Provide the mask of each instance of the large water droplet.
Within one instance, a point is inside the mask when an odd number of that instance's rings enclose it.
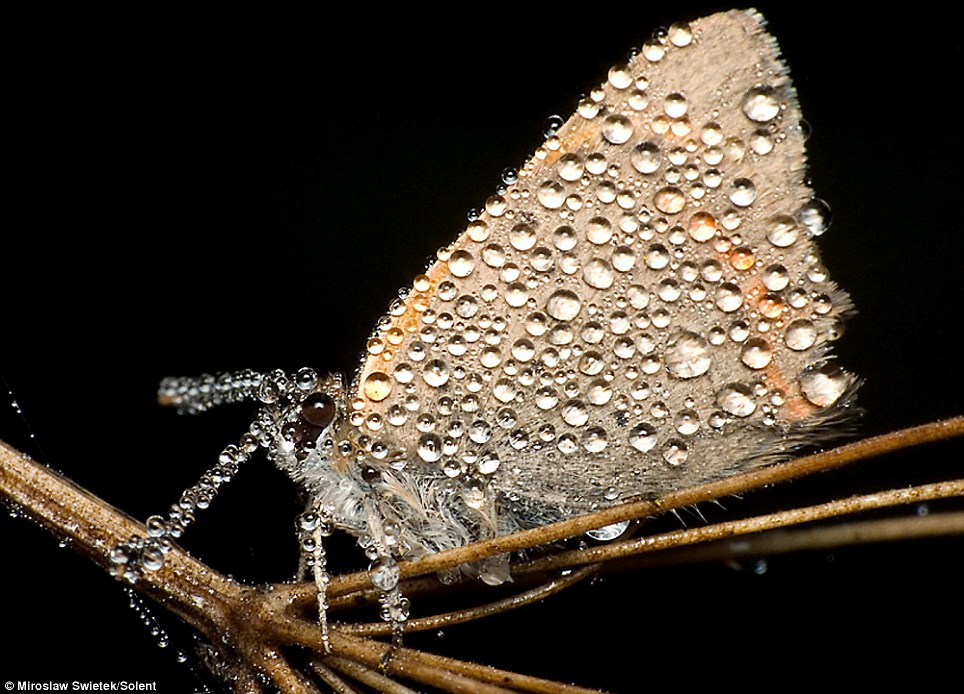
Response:
[[[683,464],[688,459],[688,449],[685,443],[677,439],[674,439],[667,442],[666,446],[662,451],[662,457],[668,464],[675,467]]]
[[[785,343],[788,348],[797,351],[802,351],[810,348],[815,344],[817,336],[817,331],[815,326],[810,320],[804,319],[799,319],[789,324],[786,329],[785,336]]]
[[[420,458],[426,462],[436,462],[442,457],[442,443],[439,437],[433,434],[426,434],[421,436],[418,443],[417,452]]]
[[[620,272],[629,272],[635,265],[636,259],[636,255],[632,248],[628,246],[621,246],[613,251],[612,260],[613,267]]]
[[[630,153],[630,159],[634,168],[641,173],[648,174],[655,172],[660,167],[661,157],[659,147],[655,144],[651,142],[644,142],[636,146]]]
[[[590,260],[585,266],[583,273],[583,279],[588,285],[597,289],[606,289],[612,286],[614,279],[614,271],[611,265],[607,261],[597,258]]]
[[[604,120],[601,130],[603,137],[609,142],[616,145],[625,143],[632,137],[633,131],[633,127],[631,121],[625,116],[618,114],[612,114]]]
[[[475,266],[475,259],[473,255],[467,251],[463,250],[456,250],[450,257],[448,261],[449,272],[456,277],[464,278],[471,274]]]
[[[807,203],[803,205],[797,213],[796,217],[800,224],[805,227],[811,236],[820,236],[829,228],[831,221],[831,211],[829,205],[821,199],[814,198]]]
[[[751,120],[757,122],[767,122],[778,116],[780,109],[780,103],[774,89],[768,86],[757,86],[750,89],[745,95],[741,104],[743,112]]]
[[[557,164],[557,170],[560,177],[564,180],[571,182],[579,180],[582,176],[584,169],[584,165],[582,159],[579,155],[570,153],[565,155],[560,158]]]
[[[783,248],[791,245],[797,240],[799,233],[799,227],[796,221],[788,215],[777,215],[767,220],[764,224],[767,239],[775,246]]]
[[[560,208],[564,204],[566,197],[565,189],[562,185],[556,181],[546,181],[540,187],[538,193],[538,199],[541,205],[548,209],[552,210]]]
[[[741,307],[743,303],[743,296],[739,286],[733,283],[728,282],[720,285],[717,290],[716,295],[716,304],[723,312],[731,312],[735,311]]]
[[[730,383],[722,388],[718,393],[716,398],[716,402],[719,407],[726,412],[732,415],[740,417],[746,417],[753,413],[756,409],[756,403],[754,399],[752,389],[747,385],[740,383]]]
[[[755,185],[749,178],[739,178],[734,181],[730,189],[729,196],[731,202],[739,207],[746,207],[752,204],[756,198],[757,192]]]
[[[711,364],[710,350],[708,342],[698,334],[683,330],[671,339],[667,348],[664,360],[667,371],[672,375],[681,379],[687,379],[699,376],[707,372]]]
[[[633,83],[632,73],[628,65],[621,64],[611,67],[608,74],[608,82],[615,88],[621,90],[630,87]]]
[[[741,351],[741,361],[750,368],[755,369],[761,369],[766,367],[770,362],[772,358],[772,349],[769,343],[765,340],[761,338],[752,338],[745,342]]]
[[[828,407],[836,403],[846,391],[850,383],[850,377],[834,362],[828,361],[808,367],[801,375],[799,381],[802,393],[807,400],[819,407]]]
[[[667,38],[672,45],[679,47],[684,47],[689,45],[694,37],[690,26],[686,23],[681,22],[672,24],[667,31]]]
[[[597,216],[589,220],[586,227],[586,238],[592,243],[596,245],[602,245],[608,243],[612,237],[613,231],[611,222],[606,217]]]
[[[688,105],[684,96],[679,93],[672,93],[665,97],[663,106],[667,116],[675,119],[680,118],[686,113]]]
[[[718,227],[716,219],[711,214],[704,212],[697,212],[691,218],[688,227],[688,232],[693,239],[699,242],[705,242],[711,240],[716,234]]]
[[[379,402],[387,398],[392,389],[392,380],[388,375],[380,371],[374,371],[365,378],[363,385],[363,391],[366,397],[375,402]]]
[[[562,417],[565,422],[572,426],[582,426],[589,420],[589,411],[586,405],[582,401],[574,400],[565,404],[562,408]]]
[[[434,387],[441,387],[449,380],[449,372],[447,366],[444,361],[436,359],[428,362],[425,366],[421,374],[423,379],[427,385]]]
[[[565,321],[571,320],[577,316],[581,310],[582,304],[580,298],[574,292],[567,290],[557,290],[548,299],[546,305],[546,312],[552,317],[558,320]]]
[[[586,392],[586,397],[590,404],[599,406],[604,405],[610,401],[613,395],[613,389],[605,379],[596,379],[590,385]]]
[[[369,568],[369,578],[372,584],[377,588],[384,591],[391,590],[397,586],[400,576],[400,571],[397,563],[392,559],[388,557],[382,557],[373,561]]]
[[[607,446],[607,435],[604,429],[600,427],[591,427],[583,434],[582,441],[583,448],[588,452],[593,453],[602,452]]]
[[[647,423],[643,423],[631,428],[629,435],[629,443],[637,450],[644,453],[653,449],[657,442],[657,431],[655,427]]]
[[[668,186],[657,191],[654,197],[654,205],[660,211],[666,214],[674,214],[678,213],[684,209],[686,202],[685,194],[679,188],[672,186]]]

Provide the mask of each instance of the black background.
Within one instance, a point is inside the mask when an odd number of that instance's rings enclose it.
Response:
[[[245,428],[251,410],[242,406],[184,419],[154,405],[160,378],[221,370],[313,367],[350,373],[374,321],[432,253],[462,230],[468,209],[482,205],[504,167],[519,164],[537,146],[546,117],[563,114],[654,28],[724,8],[710,4],[651,7],[597,3],[576,15],[545,3],[537,14],[486,4],[465,18],[413,9],[344,8],[345,17],[161,14],[82,14],[19,18],[7,27],[18,43],[6,77],[8,203],[0,253],[4,294],[0,370],[25,416],[4,409],[0,435],[139,519],[164,510]],[[794,3],[760,3],[789,64],[812,135],[808,145],[813,186],[835,211],[833,227],[820,241],[826,265],[860,310],[837,347],[844,364],[867,380],[858,402],[868,410],[860,431],[869,435],[962,412],[962,293],[960,40],[924,2],[898,10],[846,13]],[[722,677],[765,686],[824,676],[837,667],[853,681],[922,669],[922,683],[957,666],[949,657],[961,616],[960,538],[771,557],[766,573],[718,564],[609,577],[517,615],[430,636],[415,645],[525,672],[628,693],[654,683]],[[0,680],[157,680],[160,691],[189,692],[200,685],[174,654],[192,645],[159,609],[153,613],[174,633],[170,647],[159,649],[116,583],[25,520],[1,517],[4,641]],[[256,460],[217,501],[183,543],[212,566],[251,582],[290,579],[297,561],[291,522],[300,509],[295,487],[263,460]],[[731,509],[772,507],[960,474],[960,446],[939,445],[725,504]]]

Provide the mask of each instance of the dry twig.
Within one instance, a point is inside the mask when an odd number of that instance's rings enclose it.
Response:
[[[283,692],[314,692],[322,684],[336,691],[353,691],[348,679],[387,691],[408,691],[393,679],[398,678],[452,692],[584,692],[588,690],[405,648],[397,649],[383,669],[389,646],[368,637],[385,634],[382,625],[333,625],[331,654],[324,654],[321,632],[308,609],[315,591],[313,584],[276,585],[262,591],[225,577],[175,546],[160,570],[146,573],[135,588],[189,623],[219,652],[219,676],[230,680],[237,691],[260,691],[265,680]],[[595,565],[638,554],[740,536],[740,543],[730,542],[724,553],[728,558],[745,553],[774,552],[774,548],[743,537],[767,529],[784,527],[883,507],[964,495],[964,481],[959,480],[850,498],[825,504],[689,530],[682,530],[595,548],[563,551],[515,566],[516,573],[567,571],[578,565],[592,565],[545,586],[484,606],[412,621],[412,629],[430,629],[479,618],[538,600],[593,573]],[[482,557],[537,547],[621,520],[637,519],[823,470],[896,449],[964,434],[963,417],[882,436],[652,500],[628,504],[588,516],[476,544],[401,565],[406,578],[423,576]],[[4,445],[0,447],[0,491],[6,500],[105,569],[111,568],[110,548],[134,535],[144,535],[143,526],[53,471]],[[873,522],[871,540],[964,532],[962,514],[947,514],[922,520]],[[331,586],[334,617],[340,617],[339,606],[362,603],[369,586],[365,572],[336,577]],[[801,542],[813,547],[868,540],[865,523],[843,535],[837,530],[820,529],[808,533]]]

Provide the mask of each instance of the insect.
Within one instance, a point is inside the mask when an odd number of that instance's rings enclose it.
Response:
[[[307,356],[297,355],[297,358],[288,357],[284,357],[286,363],[293,363],[294,366],[302,363],[313,363],[324,364],[324,359],[313,355]],[[840,198],[840,196],[836,196],[829,193],[825,193],[823,185],[817,186],[821,193],[836,203]],[[145,507],[143,510],[143,516],[155,511],[158,507],[156,503],[153,508],[147,508],[148,505],[145,501]],[[220,366],[220,363],[216,362],[212,359],[209,360],[210,368],[214,368]],[[234,360],[242,362],[238,364],[239,367],[250,362],[251,359],[247,358],[243,360]],[[838,235],[842,235],[844,230],[838,229],[834,229],[834,233]],[[186,372],[196,371],[199,370],[195,368],[193,369],[182,369]],[[376,307],[381,305],[384,301],[379,301],[374,304]],[[850,358],[849,363],[857,363],[856,359]],[[866,306],[865,302],[859,301],[862,308]],[[165,371],[170,371],[171,367],[169,366],[165,366]],[[499,168],[506,163],[504,159],[500,164]],[[401,281],[397,281],[392,284],[401,284]],[[847,233],[851,233],[851,229],[846,229]],[[439,243],[441,243],[443,239],[439,239]],[[814,118],[815,123],[819,122]],[[627,41],[625,45],[630,45]],[[307,348],[299,348],[304,349],[307,351]],[[863,368],[859,369],[864,372]],[[462,207],[466,207],[469,205],[465,205]],[[866,308],[863,309],[866,313]],[[223,350],[223,345],[220,346]],[[230,364],[225,365],[230,367]],[[849,285],[849,283],[844,282]]]
[[[546,141],[521,168],[503,173],[503,184],[470,219],[467,228],[393,304],[368,341],[362,364],[351,382],[306,368],[295,373],[242,371],[201,378],[169,379],[161,384],[160,400],[190,413],[245,399],[263,403],[249,431],[222,452],[217,466],[166,515],[148,518],[148,536],[116,547],[116,573],[131,582],[162,565],[166,543],[179,538],[214,494],[260,448],[305,489],[310,501],[301,521],[306,563],[319,585],[320,617],[325,624],[327,572],[322,539],[338,528],[356,536],[371,561],[371,581],[383,594],[382,615],[400,634],[410,607],[398,588],[398,562],[715,480],[787,456],[799,446],[823,439],[827,428],[849,416],[856,382],[829,353],[851,301],[830,279],[812,240],[829,227],[829,208],[805,184],[804,136],[794,90],[759,14],[735,11],[673,26],[631,60],[610,68],[607,81],[581,101],[574,117],[552,125]],[[509,555],[502,555],[462,569],[495,586],[510,579]]]

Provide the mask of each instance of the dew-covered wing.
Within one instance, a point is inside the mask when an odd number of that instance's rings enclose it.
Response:
[[[517,180],[487,200],[483,211],[395,305],[374,334],[355,382],[351,420],[358,442],[371,452],[371,460],[443,471],[470,506],[498,502],[502,527],[537,524],[637,496],[693,485],[787,453],[841,414],[853,390],[853,379],[827,359],[827,346],[850,302],[828,278],[811,237],[824,231],[826,211],[805,183],[804,143],[796,97],[774,42],[755,13],[729,12],[671,28],[648,42],[628,64],[617,65],[519,171]]]

